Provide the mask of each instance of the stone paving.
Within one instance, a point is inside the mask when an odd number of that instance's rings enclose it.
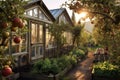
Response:
[[[92,66],[94,58],[93,53],[91,52],[89,52],[86,59],[79,63],[78,64],[78,65],[68,72],[65,77],[69,79],[66,80],[91,80],[91,76]]]

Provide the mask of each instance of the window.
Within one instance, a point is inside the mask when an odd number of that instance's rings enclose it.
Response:
[[[34,45],[33,47],[32,45],[32,50],[31,55],[32,59],[35,59],[43,57],[43,45]]]
[[[43,26],[41,25],[39,25],[38,30],[39,30],[38,33],[39,31],[38,36],[39,36],[38,39],[39,37],[38,42],[42,43],[40,42],[44,42],[42,41],[43,37]]]
[[[42,20],[47,20],[48,22],[48,19],[46,15],[41,11],[39,7],[35,7],[33,8],[32,8],[28,10],[25,11],[25,15],[35,18]]]
[[[36,43],[37,41],[37,24],[32,23],[31,28],[31,41],[32,43]]]
[[[32,59],[35,59],[43,57],[43,25],[40,24],[35,22],[31,22],[31,42],[33,45],[31,47],[31,55]]]
[[[39,24],[36,23],[32,23],[31,28],[31,43],[42,43],[43,41],[43,26]]]
[[[33,12],[32,14],[32,10],[29,10],[27,13],[27,15],[32,16]]]
[[[39,10],[39,19],[43,20],[47,20],[46,16]]]
[[[33,10],[33,15],[34,17],[38,17],[38,9],[36,8],[34,9]]]
[[[46,48],[51,48],[55,47],[54,39],[53,38],[55,37],[51,36],[51,35],[48,28],[46,28]]]
[[[63,22],[66,23],[67,23],[66,17],[65,17],[63,13],[59,18],[59,23]]]
[[[46,32],[46,46],[47,48],[50,42],[50,35],[47,27]]]
[[[72,44],[72,34],[69,32],[64,32],[63,35],[66,39],[66,44]]]

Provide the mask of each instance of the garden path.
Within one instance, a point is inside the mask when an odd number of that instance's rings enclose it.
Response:
[[[91,52],[89,52],[86,58],[86,59],[81,62],[79,62],[77,66],[76,66],[65,75],[65,78],[68,80],[90,80],[91,78],[91,74],[92,66],[94,58],[93,53]]]

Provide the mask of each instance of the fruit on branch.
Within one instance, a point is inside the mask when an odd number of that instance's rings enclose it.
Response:
[[[8,38],[10,34],[9,32],[5,31],[2,33],[3,38]]]
[[[23,24],[22,19],[19,23],[18,27],[21,28],[25,27],[24,26],[24,22]]]
[[[20,21],[20,18],[16,17],[14,19],[13,17],[12,24],[13,22],[13,27],[17,27]]]
[[[15,67],[11,65],[15,65],[12,63],[14,62],[12,58],[13,56],[9,54],[6,53],[6,49],[7,50],[10,48],[8,42],[9,44],[9,40],[11,43],[11,37],[13,41],[13,42],[18,43],[20,43],[21,39],[20,37],[14,37],[14,35],[18,35],[23,36],[18,33],[22,33],[25,31],[23,31],[24,29],[21,30],[17,28],[23,28],[24,26],[24,25],[22,21],[24,12],[24,9],[22,9],[25,4],[26,3],[23,3],[27,1],[19,0],[13,0],[11,1],[7,0],[4,0],[0,1],[0,20],[1,18],[0,23],[0,33],[1,31],[0,36],[0,51],[1,55],[0,53],[1,61],[3,62],[0,62],[0,80],[1,80],[5,79],[1,77],[9,77],[9,74],[10,76],[13,72],[10,66]],[[11,44],[10,44],[11,46],[13,45]],[[12,30],[12,34],[11,32]],[[14,34],[13,32],[14,30]],[[5,80],[7,80],[6,78]],[[8,66],[5,66],[6,65]]]
[[[6,22],[1,22],[1,24],[0,22],[1,26],[3,29],[8,27],[8,23]]]
[[[14,39],[15,44],[16,43],[20,43],[21,39],[20,37],[16,36]]]
[[[16,27],[23,28],[24,27],[24,23],[23,23],[22,19],[21,19],[17,17],[15,17],[12,22],[12,27]]]
[[[12,68],[11,70],[10,66],[6,65],[7,66],[3,66],[5,67],[1,70],[2,76],[6,77],[10,75],[11,73],[12,75]]]
[[[109,13],[109,8],[104,8],[104,12],[106,13]]]
[[[16,32],[17,28],[15,27],[11,27],[11,31]]]

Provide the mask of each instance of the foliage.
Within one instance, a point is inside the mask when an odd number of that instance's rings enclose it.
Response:
[[[77,25],[73,27],[72,30],[73,39],[72,42],[73,40],[73,45],[78,47],[80,44],[81,34],[83,29],[83,25]]]
[[[51,62],[47,57],[44,61],[42,66],[41,69],[43,73],[48,74],[48,73],[51,68]]]
[[[4,68],[7,64],[8,65],[11,67],[13,63],[13,59],[10,53],[6,53],[8,54],[6,56],[5,52],[8,48],[10,44],[11,46],[12,44],[12,38],[14,41],[14,36],[16,37],[18,37],[25,34],[26,32],[27,27],[26,29],[24,22],[25,24],[24,11],[23,7],[26,3],[26,1],[22,0],[1,0],[0,3],[0,64],[1,62],[0,66],[0,70]],[[20,42],[20,38],[17,38],[15,41],[19,43]],[[14,35],[13,37],[12,35],[13,33]]]
[[[83,50],[79,49],[73,49],[71,52],[72,55],[76,55],[77,58],[83,59],[85,56],[85,52]]]
[[[120,76],[120,72],[119,67],[108,62],[102,62],[95,64],[93,68],[94,68],[94,75],[99,76],[110,77],[114,78]]]
[[[86,12],[88,12],[89,15],[88,16],[91,22],[91,23],[95,25],[94,28],[95,26],[94,33],[94,38],[96,42],[96,44],[100,44],[103,47],[107,47],[105,46],[109,47],[109,51],[111,54],[111,60],[113,60],[112,62],[116,61],[117,60],[117,56],[120,56],[120,49],[119,45],[120,41],[119,43],[120,35],[120,7],[119,3],[117,4],[116,0],[69,0],[71,1],[66,1],[65,4],[62,4],[77,13]]]
[[[75,55],[70,56],[72,55],[68,56],[70,57],[70,62],[73,66],[76,65],[77,61],[77,59]]]
[[[60,72],[61,71],[61,67],[59,65],[59,61],[58,63],[57,59],[53,59],[52,61],[51,59],[51,66],[52,64],[50,71],[51,73],[55,75],[56,74]]]
[[[58,63],[60,66],[62,70],[66,68],[69,64],[70,65],[69,57],[67,55],[63,55],[62,57],[58,59]]]
[[[44,60],[42,59],[38,61],[34,64],[32,72],[35,73],[42,73],[42,70],[41,70]]]
[[[63,34],[65,31],[69,31],[70,30],[70,26],[67,24],[65,24],[62,22],[59,24],[55,22],[56,23],[51,24],[48,28],[49,28],[49,32],[51,36],[52,37],[53,37],[55,45],[57,46],[57,48],[58,54],[60,52],[60,48],[66,43],[66,39]]]
[[[47,58],[44,60],[40,60],[34,64],[32,72],[35,73],[40,73],[48,75],[50,74],[54,74],[54,75],[59,73],[59,72],[63,70],[69,66],[71,65],[75,65],[77,62],[76,57],[74,56],[69,55],[65,55],[59,58],[53,58],[49,59]]]
[[[82,46],[86,45],[87,46],[89,42],[92,42],[92,38],[91,34],[86,31],[82,31],[81,36],[80,42],[80,46]]]

